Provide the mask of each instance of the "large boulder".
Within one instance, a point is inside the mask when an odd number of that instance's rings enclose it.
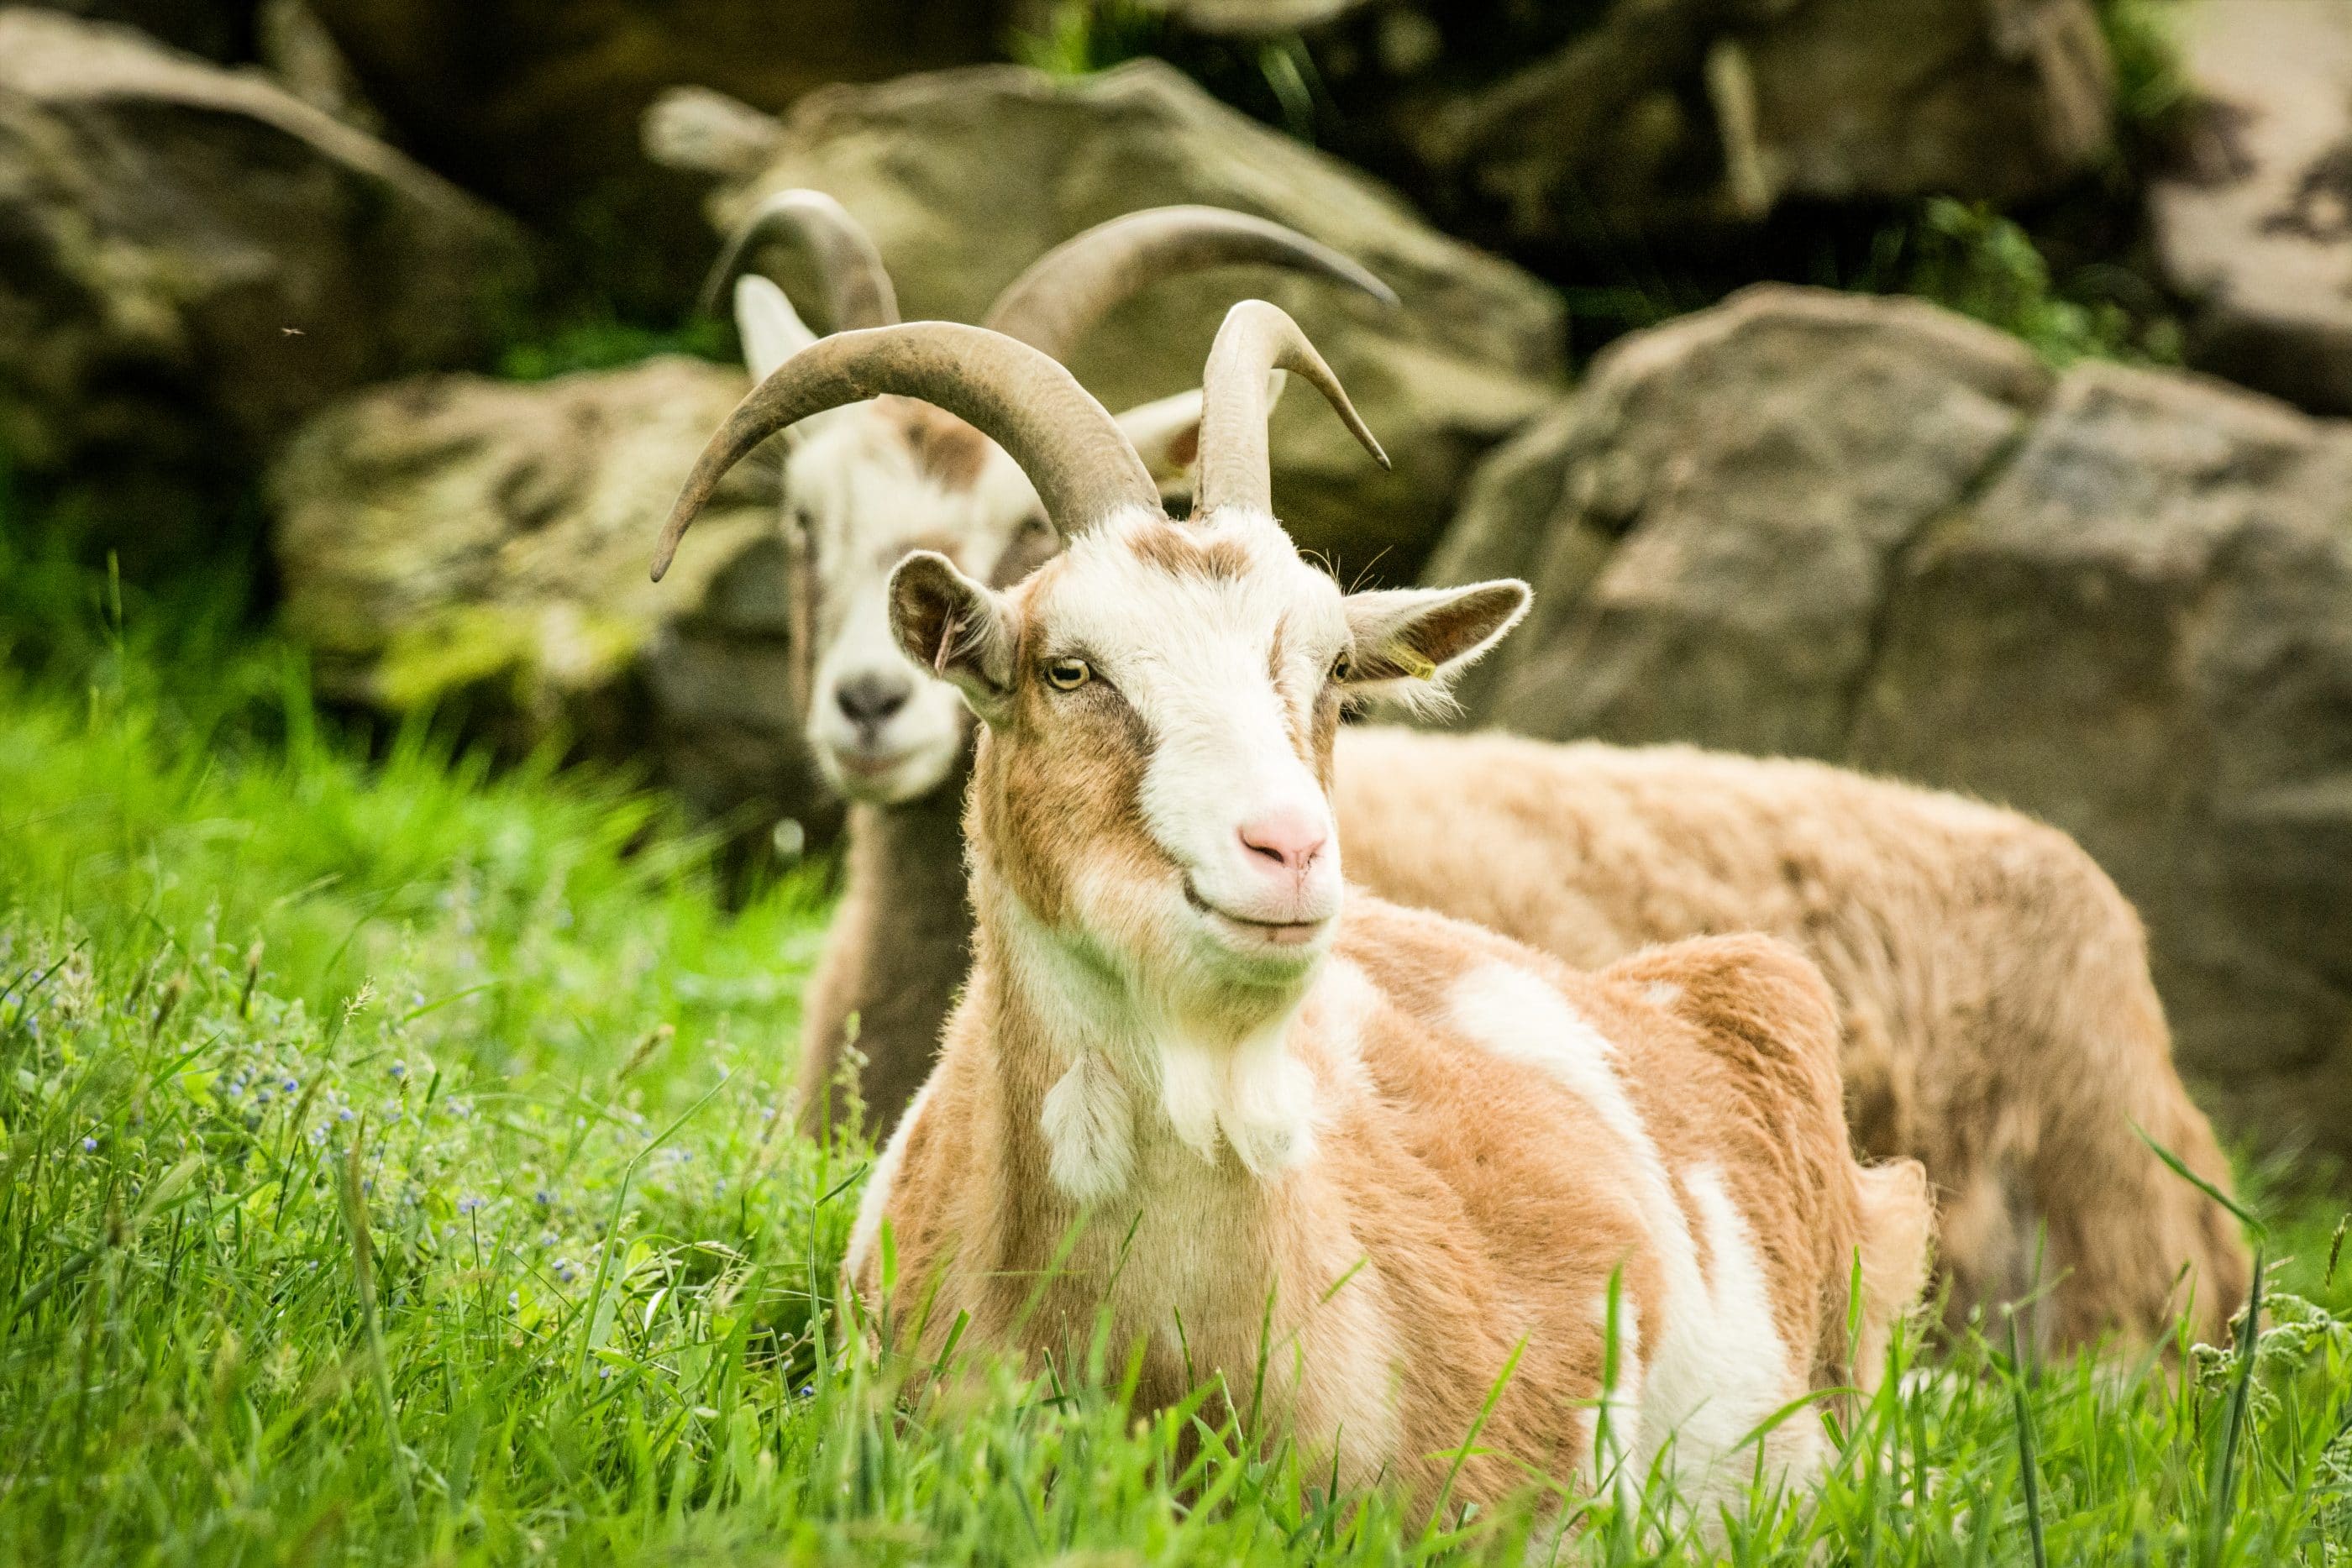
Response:
[[[1337,149],[1398,181],[1441,214],[1449,229],[1551,259],[1563,248],[1603,260],[1610,274],[1645,284],[1642,256],[1622,248],[1629,231],[1666,246],[1735,236],[1788,201],[1882,202],[1938,193],[2002,204],[2046,194],[2096,165],[2110,145],[2115,78],[2094,0],[1602,0],[1545,6],[1505,0],[1406,0],[1379,5],[1291,5],[1318,71],[1318,130]],[[1188,48],[1186,36],[1248,30],[1247,5],[1177,4],[1172,53],[1228,90],[1295,120],[1307,95],[1285,95],[1228,65],[1234,47],[1222,37]]]
[[[353,385],[406,370],[463,361],[484,353],[522,265],[520,240],[508,221],[393,152],[249,73],[226,71],[157,46],[131,30],[43,10],[0,9],[0,445],[34,474],[152,475],[227,484],[311,408]]]
[[[1395,463],[1392,475],[1373,467],[1318,399],[1290,396],[1276,413],[1274,446],[1277,507],[1303,542],[1347,565],[1410,579],[1435,538],[1473,460],[1543,406],[1564,376],[1565,319],[1559,298],[1528,275],[1433,231],[1389,192],[1344,165],[1222,106],[1165,64],[1141,60],[1093,77],[1061,80],[1017,68],[982,68],[813,93],[786,118],[762,173],[720,191],[713,211],[724,225],[766,191],[805,184],[836,195],[877,237],[908,316],[977,320],[998,291],[1045,249],[1093,224],[1143,206],[1193,202],[1240,209],[1289,225],[1354,256],[1392,285],[1405,302],[1398,311],[1293,276],[1240,268],[1158,284],[1108,319],[1075,357],[1073,369],[1114,408],[1196,385],[1213,333],[1233,299],[1259,294],[1289,308],[1328,358]]]
[[[753,462],[731,474],[673,572],[656,588],[646,576],[654,534],[700,446],[749,386],[740,371],[666,356],[626,369],[517,385],[464,374],[417,378],[370,391],[323,412],[291,442],[268,479],[287,629],[312,650],[320,686],[333,697],[392,714],[461,709],[478,729],[523,747],[554,738],[650,768],[705,813],[758,821],[823,815],[791,701],[789,624],[772,465]]]
[[[1470,718],[1553,737],[1691,741],[1759,753],[1811,756],[1982,795],[2052,821],[2082,839],[2143,911],[2184,1064],[2242,1129],[2352,1149],[2352,429],[2192,375],[2086,362],[2053,378],[2006,336],[1923,304],[1769,287],[1613,346],[1580,392],[1487,462],[1431,572],[1445,581],[1517,570],[1536,582],[1538,612],[1465,696]]]
[[[713,88],[773,113],[825,82],[880,80],[904,72],[996,59],[1013,20],[1016,0],[703,0],[687,5],[652,0],[313,0],[313,9],[341,48],[365,93],[416,156],[563,240],[550,259],[561,283],[582,285],[651,313],[673,311],[689,296],[703,256],[690,243],[698,187],[645,162],[637,143],[637,121],[658,93],[680,84]]]
[[[2318,412],[2352,414],[2352,6],[2293,0],[2202,0],[2180,8],[2176,26],[2187,75],[2197,96],[2179,170],[2152,183],[2148,201],[2158,258],[2168,282],[2194,302],[2189,348],[2192,362]]]

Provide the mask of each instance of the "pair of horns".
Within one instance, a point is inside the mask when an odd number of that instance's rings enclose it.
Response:
[[[894,393],[929,402],[959,416],[997,442],[1029,476],[1054,526],[1066,538],[1078,536],[1123,508],[1160,509],[1159,490],[1144,463],[1110,413],[1053,357],[998,329],[944,322],[919,322],[842,331],[808,346],[776,370],[740,402],[699,455],[657,543],[651,575],[661,580],[684,533],[730,469],[766,439],[798,421],[844,404]],[[1386,458],[1326,362],[1286,313],[1262,300],[1235,304],[1218,332],[1204,377],[1196,517],[1229,506],[1271,510],[1265,425],[1271,370],[1296,371],[1325,395],[1350,430],[1384,467]]]
[[[1064,360],[1101,317],[1147,285],[1164,277],[1228,265],[1260,264],[1320,276],[1394,307],[1399,300],[1387,285],[1345,256],[1282,225],[1244,214],[1196,204],[1142,210],[1097,225],[1044,255],[1000,294],[981,324]],[[900,320],[894,289],[873,240],[838,202],[818,191],[801,189],[774,193],[757,204],[730,237],[704,288],[703,309],[714,311],[738,271],[759,246],[772,239],[790,239],[804,249],[817,268],[831,329],[844,331],[896,324]]]

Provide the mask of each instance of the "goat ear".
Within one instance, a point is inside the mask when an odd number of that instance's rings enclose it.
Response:
[[[734,285],[734,313],[746,367],[755,381],[762,381],[800,350],[814,342],[817,335],[803,322],[781,287],[770,279],[755,273],[740,276]]]
[[[1118,416],[1118,422],[1160,487],[1163,500],[1190,497],[1199,455],[1199,436],[1202,407],[1202,392],[1196,389],[1132,408]],[[1269,378],[1269,412],[1280,397],[1287,376],[1277,369]]]
[[[887,587],[890,626],[898,646],[914,664],[956,685],[976,715],[985,723],[998,724],[1011,712],[1016,640],[1012,613],[1001,595],[964,575],[944,555],[919,550],[905,559],[893,571]]]
[[[1349,671],[1341,677],[1352,693],[1368,696],[1387,696],[1419,705],[1443,705],[1450,680],[1499,640],[1525,613],[1532,593],[1523,581],[1504,580],[1455,588],[1382,591],[1349,594],[1343,602],[1352,641]]]

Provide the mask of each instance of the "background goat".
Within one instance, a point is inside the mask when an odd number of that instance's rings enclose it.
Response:
[[[1661,941],[1757,929],[1798,944],[1822,966],[1839,1000],[1853,1134],[1869,1154],[1921,1158],[1946,1209],[1940,1251],[1955,1320],[1983,1304],[2034,1297],[2037,1332],[2053,1347],[2086,1343],[2109,1328],[2153,1338],[2186,1306],[2199,1333],[2212,1336],[2245,1294],[2249,1259],[2229,1215],[2164,1167],[2140,1130],[2226,1190],[2228,1164],[2179,1079],[2138,921],[2106,875],[2066,836],[2011,811],[1813,765],[1656,748],[1570,746],[1349,727],[1338,736],[1335,805],[1353,877],[1381,895],[1480,923],[1580,966],[1599,967]],[[946,685],[927,680],[887,639],[884,573],[916,543],[944,549],[966,573],[1004,587],[1056,548],[1028,479],[979,433],[926,405],[888,399],[821,418],[792,463],[790,492],[821,561],[805,582],[819,673],[808,716],[814,747],[851,798],[845,894],[806,1001],[799,1093],[812,1131],[842,1108],[835,1094],[853,1016],[866,1065],[857,1087],[877,1132],[887,1132],[927,1072],[969,958],[968,894],[959,809],[969,745],[967,722]],[[1171,267],[1226,259],[1284,259],[1364,289],[1363,277],[1238,215],[1182,209],[1116,220],[1055,250],[1008,290],[990,319],[1058,354],[1112,298]],[[812,243],[837,320],[890,298],[878,257],[838,207],[798,193],[761,209],[821,213]],[[1197,438],[1197,393],[1152,403],[1121,421],[1163,487],[1181,486]],[[763,375],[812,337],[772,283],[745,277],[737,304],[751,369]],[[951,427],[987,458],[946,478],[926,469],[927,431]],[[885,708],[863,691],[912,692],[861,727],[844,716]],[[1050,331],[1033,325],[1034,304],[1066,289]],[[739,235],[722,270],[751,251]]]

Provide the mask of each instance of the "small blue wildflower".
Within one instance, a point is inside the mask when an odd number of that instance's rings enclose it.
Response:
[[[245,1085],[242,1080],[233,1078],[227,1082],[225,1087],[227,1097],[233,1099],[240,1096],[243,1092]]]
[[[553,1272],[560,1281],[569,1283],[577,1279],[579,1270],[576,1266],[568,1259],[559,1259],[552,1267]]]
[[[608,1365],[599,1368],[599,1380],[609,1380],[613,1375],[613,1368]]]
[[[390,1076],[396,1080],[402,1079],[405,1077],[407,1070],[404,1062],[399,1060],[395,1060],[390,1063],[388,1070]]]
[[[798,1396],[803,1398],[814,1397],[814,1385],[803,1385],[798,1391]]]
[[[266,1088],[257,1092],[255,1103],[257,1106],[268,1106],[271,1102],[272,1096],[269,1091]]]
[[[344,1106],[338,1111],[337,1117],[339,1121],[348,1123],[353,1119],[354,1113],[350,1107]]]
[[[551,1190],[543,1186],[537,1189],[534,1194],[534,1201],[542,1207],[551,1207],[555,1199]]]
[[[98,1140],[94,1137],[85,1137],[82,1141],[82,1148],[85,1153],[95,1153],[98,1147]]]
[[[469,1215],[477,1212],[486,1206],[487,1199],[479,1196],[469,1196],[460,1201],[457,1207],[459,1213]]]
[[[289,1094],[298,1092],[299,1086],[299,1082],[295,1077],[288,1076],[282,1082],[282,1090]]]
[[[511,1310],[519,1310],[520,1306],[519,1291],[510,1291],[507,1301]]]

